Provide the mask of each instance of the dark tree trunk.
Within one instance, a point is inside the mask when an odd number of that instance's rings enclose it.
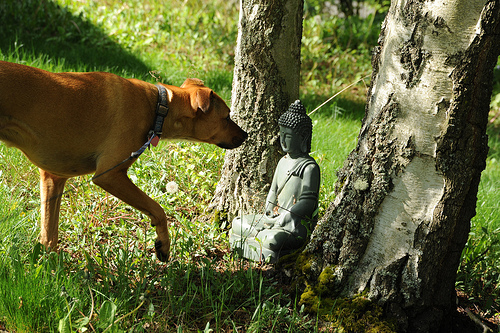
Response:
[[[239,30],[235,61],[232,96],[232,109],[236,122],[249,133],[249,138],[238,150],[227,151],[221,177],[210,207],[230,221],[239,212],[254,212],[261,211],[278,161],[282,154],[278,138],[278,118],[298,96],[300,75],[300,48],[302,28],[303,0],[279,0],[275,1],[255,0],[242,0],[240,10]]]
[[[366,114],[356,147],[339,173],[336,198],[314,231],[310,242],[297,262],[297,269],[308,283],[301,301],[308,304],[317,296],[323,299],[327,297],[353,296],[365,291],[370,299],[382,305],[388,315],[396,318],[401,332],[448,332],[450,327],[450,312],[454,311],[455,301],[454,285],[461,252],[467,240],[471,219],[475,214],[476,194],[488,151],[486,129],[492,85],[492,73],[500,52],[500,1],[480,1],[458,0],[449,1],[399,0],[392,3],[373,57],[373,76],[367,99]]]

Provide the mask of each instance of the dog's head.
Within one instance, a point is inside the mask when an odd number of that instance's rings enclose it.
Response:
[[[212,90],[204,85],[202,81],[197,79],[187,79],[180,88],[183,95],[189,98],[188,105],[183,105],[189,109],[182,112],[182,116],[178,121],[178,126],[182,127],[183,133],[179,138],[209,143],[214,144],[222,148],[231,149],[239,147],[249,135],[237,125],[230,117],[230,110],[224,101]]]

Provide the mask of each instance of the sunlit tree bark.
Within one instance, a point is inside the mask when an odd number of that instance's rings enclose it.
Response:
[[[475,215],[476,196],[481,173],[484,168],[488,150],[486,128],[492,84],[492,73],[500,51],[500,1],[440,0],[394,0],[389,10],[372,60],[373,72],[371,85],[367,98],[366,115],[362,125],[357,146],[339,172],[336,198],[314,231],[310,242],[297,263],[297,269],[308,284],[301,300],[306,303],[316,300],[310,295],[316,293],[319,298],[349,296],[365,292],[369,298],[383,306],[389,316],[396,318],[401,332],[447,332],[450,327],[450,314],[456,304],[454,286],[460,255],[468,236],[471,218]]]
[[[281,155],[281,150],[278,139],[278,118],[299,95],[300,64],[300,48],[302,28],[303,0],[279,0],[275,1],[257,0],[242,0],[240,6],[239,32],[236,50],[232,97],[232,111],[236,122],[249,133],[249,137],[239,149],[227,152],[221,178],[218,184],[211,206],[217,212],[225,214],[229,220],[241,212],[255,212],[261,210],[273,176],[274,170]]]

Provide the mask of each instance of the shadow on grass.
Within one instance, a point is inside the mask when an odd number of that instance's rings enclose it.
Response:
[[[89,71],[105,71],[133,73],[138,78],[144,77],[148,71],[148,66],[130,52],[122,48],[112,40],[98,27],[87,21],[82,15],[76,16],[67,9],[49,0],[2,0],[0,4],[0,51],[8,56],[18,52],[20,57],[16,61],[22,61],[27,57],[33,58],[45,57],[56,62],[64,62],[65,67],[74,68],[79,70],[83,67]]]

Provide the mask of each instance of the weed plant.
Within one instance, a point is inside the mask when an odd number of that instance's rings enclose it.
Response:
[[[291,290],[285,290],[267,265],[243,261],[232,256],[228,248],[227,236],[220,227],[202,218],[220,175],[224,151],[213,146],[163,141],[157,148],[149,150],[130,168],[129,175],[137,185],[162,205],[170,219],[172,244],[171,260],[167,265],[156,260],[152,245],[156,236],[147,218],[90,183],[90,175],[69,180],[61,209],[60,228],[60,254],[48,253],[37,243],[39,214],[38,172],[18,150],[0,144],[0,328],[20,332],[315,332],[329,328],[320,319],[303,313]],[[187,77],[199,77],[229,102],[237,31],[238,7],[235,1],[206,1],[100,0],[87,2],[64,0],[0,1],[0,59],[35,66],[51,71],[108,71],[124,76],[179,85]],[[309,111],[346,85],[370,73],[370,50],[375,45],[383,15],[381,6],[362,19],[356,17],[338,18],[326,13],[323,1],[307,1],[304,25],[301,98]],[[489,128],[491,151],[480,187],[477,216],[473,221],[471,236],[464,252],[457,285],[472,298],[484,300],[491,316],[498,312],[499,222],[499,126],[495,122]],[[333,199],[335,173],[355,144],[362,118],[367,81],[362,81],[314,114],[313,155],[322,167],[321,214]]]

